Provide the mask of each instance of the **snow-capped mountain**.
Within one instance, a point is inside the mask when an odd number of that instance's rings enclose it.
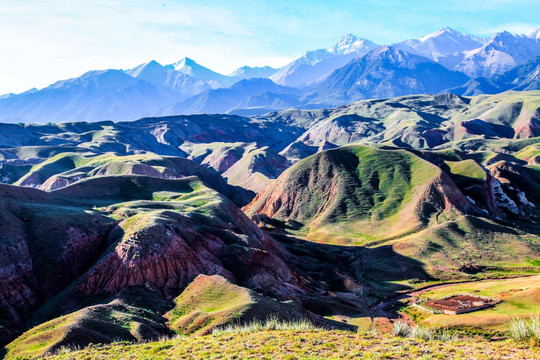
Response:
[[[482,77],[473,79],[458,87],[448,90],[456,95],[471,96],[482,94],[494,94],[510,90],[521,91],[535,90],[540,89],[540,56],[531,59],[525,63],[515,67],[507,71],[502,74],[487,78]]]
[[[180,98],[184,99],[200,93],[205,90],[211,88],[209,84],[204,81],[171,68],[171,67],[165,67],[153,60],[126,71],[127,74],[137,79],[145,81],[159,88],[163,88],[170,91]]]
[[[270,67],[271,66],[257,67],[244,66],[239,68],[230,74],[229,73],[229,77],[240,79],[263,78],[267,78],[271,76],[276,73],[278,69]]]
[[[361,99],[446,91],[453,91],[464,94],[495,93],[507,89],[532,90],[540,87],[538,60],[540,53],[540,27],[528,35],[515,35],[508,32],[501,32],[488,39],[466,35],[446,27],[418,39],[408,40],[389,47],[378,47],[372,42],[348,33],[331,47],[306,52],[303,56],[280,69],[243,66],[227,76],[200,65],[189,57],[165,66],[155,61],[150,61],[128,70],[116,70],[90,71],[76,78],[59,81],[43,89],[32,89],[20,94],[7,94],[0,96],[0,121],[42,123],[72,121],[127,120],[150,116],[198,112],[233,112],[251,114],[292,107],[309,107],[341,104]]]
[[[362,54],[366,53],[377,46],[376,44],[368,40],[364,39],[358,37],[353,34],[349,33],[344,36],[333,46],[326,50],[330,53],[338,55],[357,54]]]
[[[186,75],[188,75],[198,80],[201,80],[209,84],[213,88],[228,87],[238,80],[233,77],[226,76],[213,71],[197,63],[193,60],[187,57],[184,57],[179,61],[173,64],[168,65],[165,67],[171,68]]]
[[[528,35],[528,37],[537,42],[540,42],[540,27],[538,27],[538,28]]]
[[[505,31],[500,33],[495,34],[492,39],[483,46],[477,49],[466,51],[462,53],[463,57],[453,69],[464,73],[471,77],[490,77],[496,74],[500,74],[516,66],[524,63],[533,57],[540,55],[540,44],[531,38],[524,35],[515,35]]]
[[[377,45],[371,41],[359,38],[352,34],[347,34],[342,38],[333,46],[327,49],[320,49],[312,51],[308,51],[305,55],[283,67],[280,70],[270,77],[276,83],[286,86],[301,87],[311,83],[322,79],[333,71],[345,65],[352,60],[366,53],[376,47]]]
[[[307,93],[303,99],[306,103],[332,105],[339,105],[370,98],[386,98],[405,95],[426,93],[435,94],[447,88],[458,86],[468,81],[468,77],[461,73],[449,70],[430,59],[389,46],[381,46],[362,56],[330,74],[326,79],[312,87]]]
[[[394,45],[394,47],[401,49],[407,52],[423,56],[432,59],[436,61],[440,58],[460,52],[476,49],[484,45],[486,41],[485,39],[463,34],[448,27],[445,27],[433,33],[424,36],[419,39],[412,39]]]

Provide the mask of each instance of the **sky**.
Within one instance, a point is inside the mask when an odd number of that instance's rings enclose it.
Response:
[[[540,1],[536,0],[452,0],[333,0],[275,0],[271,1],[209,0],[88,0],[84,1],[62,0],[0,0],[0,94],[21,92],[33,87],[42,88],[58,80],[79,76],[88,70],[112,68],[127,69],[150,60],[155,60],[163,64],[173,63],[184,57],[190,57],[202,65],[227,75],[242,65],[281,67],[309,50],[329,47],[345,34],[352,33],[380,44],[389,44],[425,35],[445,26],[473,35],[489,36],[498,31],[507,30],[514,33],[529,33],[540,25]]]

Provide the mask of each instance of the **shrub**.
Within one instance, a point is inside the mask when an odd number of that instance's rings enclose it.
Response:
[[[421,339],[427,341],[434,339],[433,330],[429,328],[421,326],[411,327],[410,336],[412,338]]]
[[[450,341],[454,341],[458,340],[458,339],[457,335],[446,330],[443,330],[439,335],[438,333],[437,339],[444,342]]]
[[[422,326],[410,326],[408,323],[401,321],[394,322],[392,332],[394,336],[402,337],[406,337],[420,339],[428,341],[430,340],[447,341],[452,341],[457,340],[457,336],[453,334],[446,330],[438,333],[433,329],[428,327]]]
[[[403,337],[409,337],[411,334],[411,329],[410,325],[405,322],[401,321],[396,321],[395,323],[394,321],[392,332],[394,336]]]

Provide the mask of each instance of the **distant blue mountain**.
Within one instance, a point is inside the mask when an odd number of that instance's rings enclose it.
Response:
[[[464,96],[472,96],[482,94],[494,94],[510,90],[521,91],[536,90],[540,89],[540,56],[530,60],[524,64],[515,67],[502,74],[494,76],[490,78],[481,77],[472,79],[463,85],[448,90],[448,92]]]
[[[298,89],[278,85],[269,79],[256,78],[239,81],[229,88],[208,90],[162,110],[162,113],[187,114],[202,113],[227,113],[233,110],[250,107],[268,107],[272,109],[283,109],[294,105],[298,105],[298,99],[301,93]],[[274,105],[282,105],[277,107]]]
[[[314,85],[303,97],[303,102],[314,104],[318,103],[338,105],[371,98],[386,98],[414,94],[436,94],[447,88],[461,85],[470,79],[465,75],[455,71],[451,71],[431,60],[421,56],[408,53],[393,47],[383,46],[375,49],[335,71],[324,80]]]
[[[0,95],[0,121],[36,123],[75,121],[132,120],[147,116],[205,113],[231,113],[249,115],[295,107],[312,109],[343,104],[368,98],[385,98],[404,95],[427,93],[435,94],[447,91],[462,95],[489,94],[510,90],[539,90],[540,27],[528,36],[501,32],[489,39],[470,36],[448,28],[443,28],[419,39],[412,39],[390,46],[378,47],[375,43],[348,33],[331,47],[307,52],[301,57],[280,68],[243,66],[227,76],[209,69],[186,57],[173,64],[162,65],[155,61],[150,61],[128,70],[90,71],[79,77],[57,82],[43,89],[31,89],[23,93]]]
[[[0,122],[33,122],[38,123],[112,119],[117,120],[129,120],[151,115],[154,109],[161,107],[171,99],[171,94],[147,82],[132,77],[120,70],[106,70],[102,71],[90,71],[77,78],[60,81],[44,89],[25,93],[0,99]]]

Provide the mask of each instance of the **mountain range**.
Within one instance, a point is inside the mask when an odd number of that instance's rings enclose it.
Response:
[[[382,46],[348,33],[332,47],[305,52],[303,56],[281,68],[243,66],[229,75],[220,74],[200,65],[190,58],[184,58],[174,64],[162,65],[155,61],[150,61],[128,70],[116,70],[90,71],[77,78],[60,81],[40,90],[32,89],[20,94],[7,94],[0,97],[0,120],[6,122],[44,123],[70,121],[133,120],[141,117],[203,113],[230,113],[244,115],[254,115],[291,108],[305,109],[335,106],[370,98],[383,98],[420,93],[433,94],[450,92],[462,95],[492,94],[510,90],[538,90],[540,43],[539,36],[540,28],[527,36],[501,32],[489,39],[466,35],[449,28],[443,28],[434,33],[388,46]]]

